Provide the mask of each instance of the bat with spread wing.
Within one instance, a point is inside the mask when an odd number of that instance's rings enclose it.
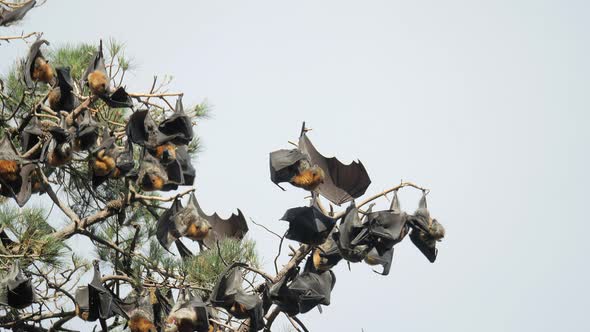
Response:
[[[340,205],[364,194],[371,181],[365,168],[360,161],[355,161],[347,166],[334,157],[328,158],[319,153],[307,136],[304,122],[297,149],[275,151],[270,153],[270,164],[271,180],[276,184],[288,182],[297,187],[312,191],[316,191],[335,204]]]
[[[31,0],[19,7],[14,9],[7,9],[3,7],[0,7],[0,26],[9,26],[14,23],[24,18],[24,17],[28,12],[31,9],[35,6],[36,2],[35,0]]]
[[[0,304],[9,306],[15,309],[22,309],[32,304],[36,298],[31,280],[31,278],[25,276],[18,263],[19,262],[15,262],[8,273],[0,282]]]

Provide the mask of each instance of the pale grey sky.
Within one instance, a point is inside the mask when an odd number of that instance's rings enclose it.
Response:
[[[380,277],[363,264],[354,264],[350,273],[344,263],[336,267],[337,281],[330,304],[321,315],[315,310],[301,317],[311,331],[579,331],[586,330],[590,295],[586,237],[590,230],[585,208],[590,183],[588,150],[590,51],[589,1],[341,1],[81,1],[49,0],[44,7],[34,9],[20,26],[2,30],[2,34],[41,30],[53,45],[113,37],[126,43],[128,53],[139,67],[126,81],[130,91],[148,90],[153,74],[173,74],[173,89],[185,91],[185,101],[195,103],[207,98],[214,107],[213,117],[197,127],[206,148],[196,162],[198,197],[205,210],[228,215],[239,206],[246,215],[282,233],[287,224],[278,220],[286,209],[305,204],[303,192],[291,187],[284,193],[269,181],[268,153],[296,139],[303,119],[314,129],[309,135],[320,151],[346,162],[360,157],[374,181],[367,193],[374,193],[407,179],[432,189],[428,203],[432,213],[448,229],[436,263],[430,264],[408,240],[398,245],[390,277]],[[277,240],[252,224],[251,232],[270,272]],[[5,71],[13,57],[27,53],[23,42],[0,46],[0,70]],[[401,193],[402,208],[412,212],[420,194],[409,190]]]

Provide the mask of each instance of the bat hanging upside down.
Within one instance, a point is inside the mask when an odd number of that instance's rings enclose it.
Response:
[[[105,150],[100,150],[97,154],[93,164],[93,169],[94,173],[98,176],[106,176],[110,174],[116,167],[116,163],[115,159],[111,156],[107,154]]]
[[[97,69],[89,74],[87,80],[88,78],[88,85],[93,94],[98,95],[103,95],[107,93],[108,81],[106,74],[102,71]]]
[[[176,147],[174,144],[170,143],[164,143],[164,144],[157,146],[155,150],[155,154],[158,159],[163,162],[166,163],[176,159]]]
[[[35,58],[32,76],[33,80],[42,82],[47,83],[51,83],[54,75],[52,67],[49,64],[43,57],[39,56]]]
[[[297,168],[298,170],[297,174],[292,177],[289,182],[294,186],[310,191],[315,190],[320,184],[324,183],[325,175],[324,171],[317,165],[311,166],[307,160],[304,159],[299,161]]]

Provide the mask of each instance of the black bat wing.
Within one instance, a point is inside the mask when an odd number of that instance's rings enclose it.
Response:
[[[318,152],[305,133],[302,133],[299,142],[299,148],[303,153],[308,155],[312,165],[317,165],[324,171],[325,175],[324,182],[318,188],[318,192],[323,196],[335,204],[340,205],[353,199],[361,196],[365,193],[371,182],[368,174],[363,164],[359,161],[354,161],[347,166],[334,157],[327,158]]]
[[[393,258],[394,248],[392,247],[383,254],[381,256],[376,249],[372,249],[365,258],[366,262],[371,265],[383,265],[383,272],[379,272],[374,270],[374,272],[385,276],[389,274]]]
[[[236,267],[240,266],[240,263],[234,263],[226,268],[226,269],[223,273],[219,275],[213,288],[209,299],[210,303],[215,306],[227,309],[231,308],[235,301],[235,297],[238,292],[243,291],[241,284],[242,284],[240,270]]]
[[[298,207],[287,210],[281,220],[289,221],[289,228],[285,237],[302,243],[313,245],[319,245],[323,243],[336,224],[335,220],[325,215],[315,206],[308,206],[306,207]]]
[[[35,299],[35,295],[31,281],[31,279],[25,276],[18,263],[14,263],[12,266],[10,271],[0,284],[4,289],[0,293],[0,303],[11,306],[16,309],[22,309],[32,304]]]
[[[60,110],[68,111],[69,112],[78,106],[79,102],[72,92],[74,88],[74,82],[71,76],[70,70],[71,71],[70,67],[56,67],[57,82],[60,92]]]
[[[181,95],[177,100],[174,114],[162,121],[159,126],[159,129],[164,135],[173,136],[172,142],[177,145],[186,145],[190,143],[194,136],[192,122],[189,116],[184,111]]]
[[[181,237],[182,231],[178,229],[173,217],[177,213],[183,208],[180,199],[175,199],[172,204],[170,208],[165,211],[159,218],[156,227],[156,236],[160,244],[167,250],[168,250],[171,244],[175,241]]]
[[[180,239],[176,239],[175,242],[177,249],[179,252],[180,256],[184,259],[194,257],[194,255],[183,243]]]
[[[138,110],[130,115],[126,127],[126,133],[129,140],[134,143],[139,145],[144,146],[148,139],[148,133],[145,127],[145,120],[148,115],[148,110]]]
[[[34,116],[30,118],[28,125],[27,123],[20,135],[20,139],[21,145],[25,151],[27,151],[34,147],[39,141],[39,138],[44,134],[40,126],[38,118]],[[37,155],[35,158],[39,157]]]
[[[331,292],[335,284],[336,280],[334,273],[330,270],[322,273],[317,273],[309,271],[305,271],[298,275],[288,287],[298,296],[299,313],[306,313],[318,305],[329,305]]]
[[[101,98],[109,107],[114,108],[133,108],[133,102],[131,98],[125,90],[124,87],[118,87],[110,96],[106,95],[107,96],[101,96]]]
[[[4,11],[0,9],[0,26],[8,26],[15,22],[21,20],[27,13],[31,9],[35,6],[36,2],[35,0],[31,0],[22,6],[13,10],[4,10]]]
[[[182,185],[193,186],[196,174],[196,170],[192,164],[190,156],[185,146],[178,146],[176,152],[176,158],[180,164],[183,175],[183,181]]]
[[[415,228],[410,232],[410,238],[412,242],[428,260],[432,263],[434,263],[437,257],[438,251],[436,247],[436,241],[429,237],[427,233]]]
[[[33,79],[32,75],[34,68],[35,60],[38,56],[42,56],[40,49],[43,44],[49,45],[49,41],[42,39],[37,39],[31,46],[25,63],[23,77],[24,75],[25,84],[29,89],[34,87],[35,83]]]
[[[297,165],[300,161],[308,158],[297,149],[293,149],[289,150],[285,149],[281,149],[270,153],[269,155],[270,173],[271,181],[276,184],[290,181],[293,176],[297,175]]]
[[[92,282],[88,285],[89,303],[91,311],[98,309],[98,318],[102,320],[107,319],[116,315],[120,316],[126,319],[130,318],[120,304],[123,302],[115,296],[112,292],[105,288],[101,281],[100,272],[98,267],[98,263],[95,263],[94,276]]]

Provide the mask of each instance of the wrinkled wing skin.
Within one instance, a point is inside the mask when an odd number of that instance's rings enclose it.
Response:
[[[335,284],[335,276],[332,271],[328,271],[321,273],[317,273],[305,271],[294,279],[289,287],[298,297],[299,313],[306,313],[315,307],[320,304],[325,305],[329,305],[331,292]]]
[[[97,266],[95,269],[94,276],[92,281],[88,286],[90,311],[98,310],[98,319],[107,319],[116,315],[118,315],[128,320],[128,316],[121,306],[121,300],[117,298],[114,294],[104,287],[101,281],[100,272]]]
[[[308,155],[311,163],[317,165],[324,170],[325,176],[324,183],[319,186],[318,190],[320,194],[335,204],[340,205],[353,199],[362,196],[370,185],[371,181],[365,168],[360,161],[354,161],[348,165],[342,164],[336,157],[327,158],[318,152],[304,132],[299,139],[299,149],[304,153]]]
[[[271,181],[276,184],[290,181],[292,177],[297,174],[296,164],[301,160],[307,157],[297,149],[288,150],[286,149],[282,149],[270,153],[269,157],[270,165],[270,171]]]
[[[139,145],[144,146],[148,138],[148,134],[145,127],[145,119],[148,113],[148,110],[138,110],[130,115],[127,123],[126,132],[128,139],[132,142]]]
[[[0,8],[0,26],[8,26],[24,18],[28,11],[34,7],[37,1],[33,0],[27,3],[23,6],[13,10],[7,10],[3,11]]]
[[[208,221],[212,228],[207,237],[203,239],[203,243],[207,248],[211,249],[216,247],[216,242],[224,238],[229,237],[240,240],[245,236],[249,229],[245,217],[239,208],[238,210],[238,214],[233,214],[227,219],[223,219],[216,213],[210,216],[204,212],[195,197],[194,202],[198,215],[202,217]]]
[[[58,85],[61,95],[59,104],[61,110],[70,112],[71,111],[78,106],[79,102],[72,92],[74,88],[74,83],[70,73],[70,67],[59,67],[55,69],[57,75],[57,79]]]
[[[20,135],[20,139],[21,145],[24,151],[28,151],[39,142],[39,137],[43,136],[43,132],[41,128],[37,117],[32,117],[29,122],[25,127]],[[32,158],[38,158],[41,152],[39,152]]]
[[[32,195],[32,184],[31,173],[35,171],[36,167],[34,164],[26,164],[21,167],[20,175],[22,180],[21,183],[21,187],[16,197],[16,201],[19,206],[22,207],[25,205]]]

